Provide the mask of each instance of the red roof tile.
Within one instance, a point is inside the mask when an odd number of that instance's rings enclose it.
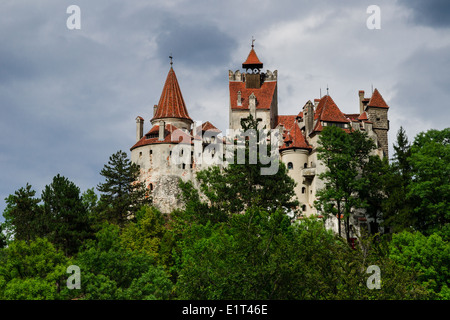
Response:
[[[176,75],[172,67],[171,67],[167,76],[165,83],[158,105],[157,110],[152,120],[156,119],[165,118],[180,118],[192,120],[191,119],[188,114],[186,106],[178,83]]]
[[[203,125],[197,127],[197,132],[201,129],[202,132],[207,131],[221,132],[221,130],[220,130],[213,125],[208,121],[205,122],[201,124]]]
[[[245,82],[240,82],[230,81],[229,84],[230,99],[231,109],[249,109],[249,97],[253,92],[256,97],[256,109],[270,109],[274,96],[276,88],[277,83],[276,81],[264,82],[259,89],[253,88],[246,88]],[[240,106],[237,105],[237,94],[239,90],[241,93],[241,99],[242,105]]]
[[[366,112],[364,112],[356,119],[363,121],[367,121],[368,119]]]
[[[377,89],[375,89],[369,102],[368,101],[368,106],[370,107],[389,108],[389,107]]]
[[[130,150],[143,146],[147,145],[163,143],[168,143],[177,144],[183,142],[189,141],[188,144],[192,143],[192,136],[186,133],[182,130],[177,130],[178,128],[171,124],[165,124],[164,140],[160,141],[159,138],[159,125],[153,126],[150,131],[145,134],[136,144],[132,146]],[[177,131],[177,136],[173,136],[173,132]],[[149,137],[152,135],[156,135],[156,137]]]
[[[283,144],[280,148],[280,150],[284,150],[293,148],[300,149],[312,149],[310,145],[307,142],[303,134],[298,125],[296,120],[297,116],[293,115],[282,115],[277,117],[277,125],[281,125],[284,127],[283,140]]]
[[[259,59],[254,49],[252,48],[246,60],[242,65],[243,68],[251,68],[255,67],[262,68],[263,66],[263,64]]]
[[[329,95],[325,95],[320,101],[316,109],[314,119],[331,122],[339,122],[348,123],[349,119],[342,113],[333,100]]]

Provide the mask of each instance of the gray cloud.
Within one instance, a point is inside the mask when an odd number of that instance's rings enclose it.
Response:
[[[413,23],[430,26],[431,27],[446,28],[450,27],[450,2],[447,0],[401,0],[398,2],[406,8],[411,9],[412,13],[412,19]]]

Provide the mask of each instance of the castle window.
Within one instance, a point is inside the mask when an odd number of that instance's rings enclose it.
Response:
[[[307,168],[307,163],[304,163],[304,168]]]
[[[150,182],[149,187],[150,191],[153,191],[153,184],[151,183]]]
[[[182,165],[182,169],[185,169],[186,168],[186,164],[184,162]]]
[[[306,211],[306,205],[302,205],[302,211]]]
[[[287,168],[290,170],[294,169],[293,168],[293,166],[292,162],[290,162],[287,164]]]
[[[139,152],[139,157],[142,157],[142,152]]]
[[[302,187],[302,194],[305,194],[306,192],[306,188],[304,187]]]

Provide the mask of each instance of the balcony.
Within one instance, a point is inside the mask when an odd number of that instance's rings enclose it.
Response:
[[[314,178],[315,174],[316,168],[310,167],[312,168],[304,168],[302,169],[302,173],[304,178],[312,178],[310,179]]]

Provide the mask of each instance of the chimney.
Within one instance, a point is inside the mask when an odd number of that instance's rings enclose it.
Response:
[[[249,103],[250,115],[252,115],[255,120],[256,118],[256,97],[253,92],[249,97]]]
[[[153,112],[153,116],[155,116],[156,115],[158,106],[156,105],[154,105]]]
[[[159,141],[163,141],[164,139],[165,123],[165,122],[161,120],[159,123],[159,135],[158,139]]]
[[[136,142],[140,140],[143,136],[143,129],[144,119],[142,117],[138,116],[136,119]]]
[[[306,135],[310,135],[309,134],[313,128],[314,114],[314,108],[313,103],[309,100],[305,105],[303,109],[303,116],[305,125],[305,129]]]
[[[242,104],[241,91],[238,91],[237,96],[237,106],[242,106]]]
[[[364,106],[363,102],[364,96],[364,92],[363,90],[359,90],[359,94],[358,92],[359,96],[360,108],[360,113],[361,115],[364,111]]]

